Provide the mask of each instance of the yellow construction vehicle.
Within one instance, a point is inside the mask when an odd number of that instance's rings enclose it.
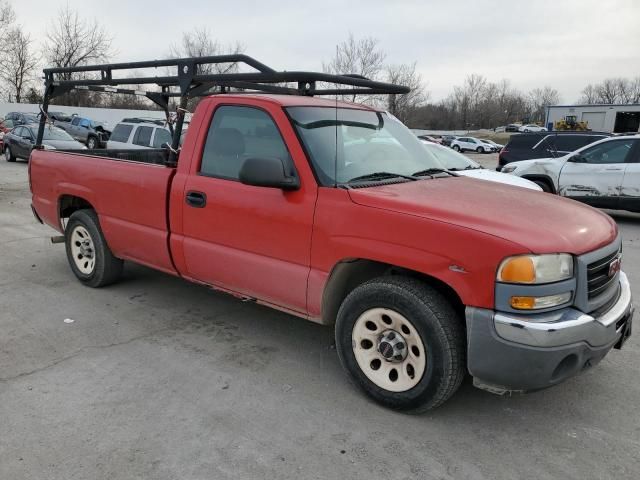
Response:
[[[570,130],[575,131],[588,131],[588,122],[584,121],[578,122],[576,115],[569,115],[558,121],[554,123],[554,130],[561,131],[566,131]]]

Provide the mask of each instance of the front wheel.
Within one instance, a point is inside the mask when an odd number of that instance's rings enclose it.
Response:
[[[87,141],[87,148],[91,150],[97,149],[98,147],[98,143],[96,138],[94,137],[89,137]]]
[[[476,150],[476,152],[480,154],[480,153],[484,153],[485,151],[483,147],[478,147]]]
[[[463,323],[449,302],[439,293],[419,280],[406,277],[395,276],[374,279],[358,287],[347,296],[339,310],[336,325],[336,347],[342,365],[360,387],[377,402],[394,409],[421,412],[437,407],[453,395],[460,385],[465,375],[465,348]]]
[[[543,180],[542,180],[537,179],[532,181],[542,188],[542,190],[546,193],[551,193],[552,191],[551,187],[550,187],[549,183]]]
[[[461,150],[459,145],[455,145],[452,147],[455,151],[460,152]]]
[[[6,145],[5,150],[5,158],[7,162],[14,162],[16,161],[16,157],[13,154],[10,147]]]
[[[115,257],[109,248],[102,233],[96,213],[91,209],[75,211],[70,218],[65,233],[66,252],[71,269],[80,282],[87,286],[96,288],[108,285],[117,281],[122,273],[123,261]]]

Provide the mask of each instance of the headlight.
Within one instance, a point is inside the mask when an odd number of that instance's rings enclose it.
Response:
[[[573,276],[573,257],[568,254],[546,254],[544,255],[525,255],[510,257],[504,260],[498,269],[497,277],[497,281],[506,283],[527,284],[540,284],[556,282],[572,278]]]
[[[511,173],[517,169],[517,166],[512,166],[508,165],[504,167],[501,170],[502,173]]]

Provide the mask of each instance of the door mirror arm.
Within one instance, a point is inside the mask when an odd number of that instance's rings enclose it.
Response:
[[[577,163],[587,163],[586,159],[581,155],[579,154],[578,154],[571,156],[569,159],[570,162]]]

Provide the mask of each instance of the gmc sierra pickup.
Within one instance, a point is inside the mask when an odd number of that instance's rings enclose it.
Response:
[[[339,360],[358,386],[378,402],[396,409],[421,411],[441,405],[456,391],[468,370],[476,386],[495,392],[530,391],[555,385],[597,363],[614,347],[620,347],[630,333],[633,311],[629,283],[621,268],[621,239],[612,218],[586,205],[540,192],[458,176],[445,170],[404,125],[383,110],[302,95],[242,94],[208,95],[198,104],[175,166],[121,159],[98,152],[33,150],[29,165],[34,215],[63,234],[71,270],[84,285],[101,288],[118,280],[125,260],[134,262],[334,327]]]

